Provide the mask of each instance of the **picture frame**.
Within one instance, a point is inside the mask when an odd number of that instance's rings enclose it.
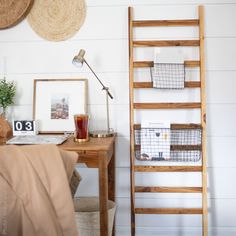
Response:
[[[33,119],[37,121],[38,129],[39,133],[57,133],[74,132],[75,128],[74,121],[74,114],[87,114],[87,97],[88,83],[87,79],[34,79],[33,100]]]

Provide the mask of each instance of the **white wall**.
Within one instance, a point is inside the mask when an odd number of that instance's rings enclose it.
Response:
[[[206,34],[207,104],[208,168],[209,230],[211,236],[230,236],[236,234],[236,192],[233,181],[236,176],[236,150],[234,146],[236,142],[236,96],[235,92],[236,84],[235,78],[236,74],[236,0],[222,0],[141,0],[131,1],[125,0],[101,1],[87,0],[88,7],[86,20],[80,31],[72,38],[64,42],[50,42],[38,37],[30,27],[26,20],[12,28],[0,31],[0,76],[6,75],[8,80],[15,80],[17,84],[17,95],[16,104],[10,109],[11,115],[14,119],[32,119],[32,104],[33,80],[41,78],[89,78],[89,111],[92,117],[91,128],[105,128],[105,100],[98,84],[86,67],[81,71],[71,65],[71,59],[80,48],[85,48],[87,59],[104,83],[109,86],[115,98],[111,103],[111,126],[118,132],[116,158],[117,203],[118,207],[116,221],[117,235],[130,235],[129,164],[129,130],[128,69],[128,39],[127,14],[129,5],[134,6],[134,19],[180,19],[197,17],[197,4],[205,5],[206,22],[205,36]],[[201,235],[201,216],[149,215],[137,216],[137,235],[166,235],[170,236]],[[175,207],[188,206],[201,206],[201,196],[197,194],[140,194],[135,198],[138,206],[171,206]],[[175,174],[161,173],[157,174],[139,174],[136,181],[143,184],[148,175],[149,184],[172,185],[193,185],[198,186],[200,182],[200,174]],[[179,30],[175,28],[171,30],[146,30],[149,39],[178,38],[190,39],[197,36],[197,32],[183,29]],[[88,188],[97,177],[97,169],[80,168],[83,180],[79,189],[79,195],[96,195],[98,191],[97,185]],[[198,122],[199,112],[182,112],[178,113],[174,112],[175,122]],[[186,97],[195,100],[199,97],[198,93],[192,91],[182,94],[174,92],[173,97],[180,101]],[[145,51],[139,50],[135,55],[137,59],[152,59],[153,51],[149,49]],[[136,74],[140,80],[149,76],[147,71],[143,70]],[[189,58],[198,57],[196,50],[190,50],[186,53]],[[173,112],[162,112],[163,119],[172,117]],[[146,99],[150,101],[159,95],[151,93],[147,94]],[[194,79],[198,72],[194,70],[189,73],[189,79]],[[138,38],[145,38],[144,31],[137,31]],[[152,111],[141,115],[145,118]],[[160,94],[167,98],[171,94]],[[136,97],[144,97],[139,92]]]

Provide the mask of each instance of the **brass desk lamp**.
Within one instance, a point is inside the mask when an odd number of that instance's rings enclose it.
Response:
[[[112,100],[113,98],[113,97],[109,91],[109,88],[104,85],[93,70],[87,62],[84,57],[85,53],[85,49],[81,49],[78,54],[73,59],[72,63],[77,67],[82,67],[84,62],[86,64],[96,78],[102,86],[102,91],[103,89],[106,93],[106,104],[107,126],[107,130],[103,130],[95,131],[90,132],[90,136],[95,137],[109,137],[114,136],[114,132],[113,129],[110,128],[109,115],[109,102],[108,98],[109,96]]]

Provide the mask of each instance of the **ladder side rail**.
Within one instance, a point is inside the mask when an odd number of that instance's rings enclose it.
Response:
[[[200,74],[201,88],[200,92],[201,96],[201,113],[202,135],[202,164],[203,168],[202,173],[202,186],[203,190],[202,195],[202,206],[203,210],[202,223],[202,232],[203,236],[207,236],[208,234],[208,218],[207,197],[207,167],[206,146],[206,102],[205,81],[205,64],[204,43],[204,8],[203,6],[199,6],[199,33],[200,45],[199,49],[200,55]]]
[[[134,169],[134,153],[135,155],[134,146],[134,101],[133,84],[134,80],[133,53],[133,8],[129,6],[128,10],[128,14],[129,34],[129,90],[130,110],[130,174],[130,187],[131,189],[130,194],[131,214],[131,236],[135,236],[135,186],[134,182],[135,178]]]

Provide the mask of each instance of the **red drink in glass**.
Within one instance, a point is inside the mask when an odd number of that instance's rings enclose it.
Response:
[[[75,116],[74,114],[75,128],[75,141],[80,142],[84,142],[89,140],[88,131],[88,115],[86,114],[76,114]]]

